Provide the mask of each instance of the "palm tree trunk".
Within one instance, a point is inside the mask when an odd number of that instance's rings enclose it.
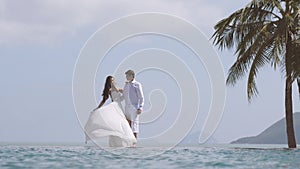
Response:
[[[300,77],[297,78],[298,90],[300,96]]]
[[[290,36],[291,35],[287,35],[286,53],[285,60],[286,77],[285,96],[285,109],[286,123],[286,127],[288,146],[290,148],[296,148],[296,143],[294,131],[293,118],[293,113],[292,94],[292,85],[293,81],[291,75],[291,56],[292,45],[291,44],[292,40]]]
[[[292,97],[292,85],[291,80],[288,76],[286,80],[285,98],[285,109],[286,123],[286,127],[288,143],[288,147],[291,148],[296,148],[296,143],[294,131],[293,118],[293,114]]]

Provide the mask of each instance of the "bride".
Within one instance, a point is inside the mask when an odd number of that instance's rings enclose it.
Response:
[[[130,147],[135,145],[137,141],[133,134],[128,122],[126,119],[122,109],[121,100],[122,102],[122,94],[121,96],[122,89],[116,88],[113,77],[109,75],[106,79],[105,86],[102,94],[103,98],[99,105],[96,109],[92,111],[85,126],[86,144],[88,140],[95,140],[102,137],[109,136],[109,146],[114,147]],[[106,101],[111,97],[112,102],[107,105],[103,106]]]

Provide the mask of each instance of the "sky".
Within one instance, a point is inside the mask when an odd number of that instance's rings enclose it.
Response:
[[[223,0],[216,1],[204,0],[192,0],[188,1],[172,0],[159,0],[147,1],[133,0],[129,2],[124,0],[102,1],[91,0],[87,1],[79,0],[26,0],[13,1],[7,0],[0,0],[0,75],[1,79],[0,88],[0,103],[1,107],[0,116],[0,142],[82,142],[84,138],[83,131],[74,108],[72,90],[72,79],[76,62],[81,50],[91,36],[101,27],[115,19],[136,13],[151,12],[159,12],[169,14],[183,18],[199,28],[209,39],[213,33],[213,27],[217,22],[231,13],[247,4],[249,0],[235,0],[231,1]],[[227,91],[224,112],[221,122],[213,136],[219,143],[227,143],[241,137],[257,135],[269,126],[284,117],[284,79],[279,69],[275,71],[269,67],[261,69],[257,79],[258,88],[261,94],[249,104],[247,100],[246,89],[246,78],[242,79],[233,87],[226,87]],[[149,48],[162,48],[175,53],[180,56],[193,55],[180,44],[168,38],[151,35],[140,37],[135,37],[119,45],[110,52],[99,66],[95,81],[95,92],[96,100],[101,100],[100,96],[105,76],[114,73],[114,68],[127,56],[138,50]],[[199,90],[201,94],[201,112],[191,132],[199,132],[205,119],[205,114],[208,110],[211,98],[210,87],[203,64],[195,65],[194,61],[186,59],[192,71],[203,72],[203,77],[197,79],[200,85]],[[146,109],[150,107],[149,93],[157,87],[156,79],[161,79],[159,88],[163,89],[167,96],[171,96],[173,91],[178,89],[175,84],[168,84],[172,79],[158,71],[146,71],[136,77],[145,85]],[[155,135],[168,127],[172,120],[172,114],[181,100],[175,99],[168,99],[172,104],[167,106],[165,115],[155,122],[144,126],[144,135]],[[233,51],[220,51],[215,47],[226,75],[235,58]],[[299,97],[294,84],[294,111],[300,111]]]

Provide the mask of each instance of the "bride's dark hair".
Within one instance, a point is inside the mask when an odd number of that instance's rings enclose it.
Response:
[[[102,95],[103,97],[101,102],[98,107],[99,108],[104,104],[109,97],[111,93],[110,88],[111,90],[112,84],[112,80],[113,76],[107,76],[106,79],[105,84]]]

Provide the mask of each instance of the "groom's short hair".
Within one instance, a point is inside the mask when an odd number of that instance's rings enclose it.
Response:
[[[135,77],[135,74],[133,70],[128,70],[124,73],[127,75],[133,75],[131,76]]]

